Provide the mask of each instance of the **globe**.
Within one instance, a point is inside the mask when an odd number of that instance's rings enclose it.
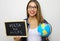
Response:
[[[41,25],[40,23],[38,27],[38,31],[40,35],[40,36],[44,37],[48,37],[51,33],[51,25],[46,23],[41,23]]]

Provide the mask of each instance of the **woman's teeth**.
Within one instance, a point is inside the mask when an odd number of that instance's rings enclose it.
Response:
[[[32,14],[34,14],[36,12],[32,10],[32,11],[29,12]]]

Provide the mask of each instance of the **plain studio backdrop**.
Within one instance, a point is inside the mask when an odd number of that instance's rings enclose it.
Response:
[[[4,22],[6,21],[19,20],[27,18],[26,13],[26,7],[29,0],[0,0],[0,41],[14,41],[13,38],[14,37],[8,37],[4,34],[6,34],[5,31],[5,27]],[[59,33],[60,29],[60,24],[59,26],[60,22],[60,0],[38,0],[39,4],[40,3],[43,16],[52,26],[52,32],[50,36],[49,37],[50,41],[60,41],[60,31]]]

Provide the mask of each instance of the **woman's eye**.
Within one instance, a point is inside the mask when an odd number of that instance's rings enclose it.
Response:
[[[38,8],[35,6],[28,6],[28,8]]]

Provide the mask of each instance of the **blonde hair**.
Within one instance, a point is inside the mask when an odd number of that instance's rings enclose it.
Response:
[[[30,2],[34,2],[36,4],[37,8],[37,12],[36,17],[38,21],[38,25],[44,20],[42,16],[41,9],[39,2],[36,0],[30,0],[27,5],[27,9],[26,7],[27,12],[27,16],[29,19],[28,8]]]

